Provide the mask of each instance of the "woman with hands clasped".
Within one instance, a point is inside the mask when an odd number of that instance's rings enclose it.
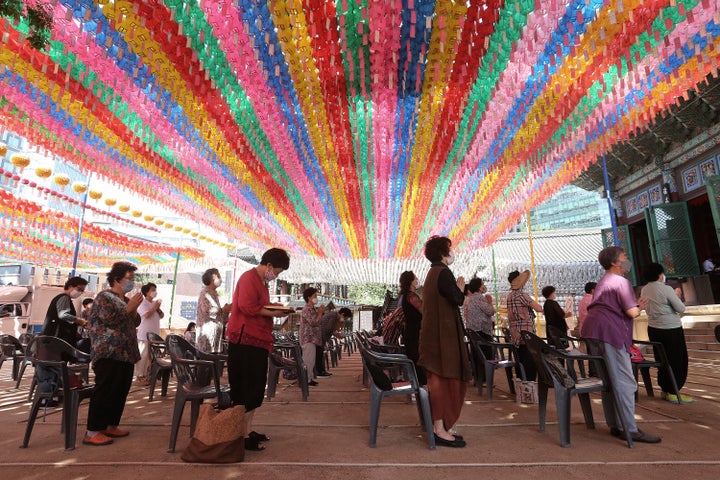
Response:
[[[227,323],[228,315],[231,309],[231,304],[221,305],[217,291],[222,284],[222,280],[219,272],[217,268],[212,268],[205,271],[202,277],[202,281],[205,286],[201,291],[198,299],[196,321],[197,319],[196,347],[200,350],[207,353],[218,353],[222,351],[222,341],[223,327]]]
[[[422,326],[420,333],[419,356],[418,364],[422,366],[426,372],[435,441],[437,445],[460,448],[466,445],[463,437],[455,433],[455,426],[460,415],[471,373],[467,349],[464,340],[465,333],[460,313],[460,306],[464,303],[465,297],[463,293],[465,282],[463,277],[456,279],[448,266],[455,262],[450,239],[446,237],[431,237],[425,245],[425,257],[432,262],[423,287]]]
[[[139,291],[129,298],[125,296],[134,289],[135,265],[128,262],[116,262],[107,275],[109,288],[101,292],[96,296],[91,308],[88,321],[89,334],[92,344],[93,368],[95,375],[95,389],[90,400],[87,423],[87,432],[83,440],[83,444],[99,446],[113,443],[113,438],[126,437],[130,432],[118,428],[124,409],[133,378],[134,365],[140,358],[136,333],[136,329],[140,324],[140,315],[136,312],[144,297]]]

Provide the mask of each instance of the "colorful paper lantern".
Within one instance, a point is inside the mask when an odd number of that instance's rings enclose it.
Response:
[[[8,150],[8,146],[4,143],[0,142],[0,157],[4,157]]]
[[[21,153],[18,153],[11,156],[10,160],[13,165],[18,168],[22,171],[25,168],[30,165],[31,160],[29,156]],[[7,151],[7,147],[3,143],[0,147],[0,157],[4,156]],[[2,152],[2,146],[6,147],[5,148],[5,152]]]
[[[132,210],[131,212],[131,216],[137,218],[142,216],[142,212],[138,210]]]
[[[39,177],[45,179],[45,178],[49,178],[52,174],[52,169],[45,167],[36,167],[35,170],[35,175]]]

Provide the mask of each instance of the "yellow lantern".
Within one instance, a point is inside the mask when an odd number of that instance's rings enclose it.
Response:
[[[65,174],[56,174],[53,178],[54,183],[55,183],[64,189],[65,186],[69,185],[71,180],[69,176]]]
[[[72,185],[72,190],[79,194],[85,193],[87,189],[87,184],[83,182],[73,182]]]
[[[127,213],[130,209],[131,208],[127,205],[120,205],[118,208],[120,212]]]
[[[38,177],[43,178],[49,178],[52,174],[52,169],[45,167],[38,167],[35,169],[35,173]]]
[[[149,222],[154,220],[154,216],[152,215],[147,215],[147,214],[143,216],[144,220]]]
[[[154,223],[158,226],[164,225],[163,224],[164,222],[165,221],[159,218],[157,219],[155,219]]]
[[[191,236],[195,238],[196,237],[198,237],[199,233],[195,231],[194,230],[191,234]]]
[[[88,193],[89,197],[94,200],[99,200],[102,196],[103,195],[101,191],[90,189]]]
[[[30,157],[25,154],[15,154],[11,156],[10,160],[13,165],[21,170],[28,166],[30,163]],[[7,146],[0,144],[0,156],[4,156],[7,151]],[[2,146],[6,147],[5,148],[5,152],[2,152]]]
[[[8,146],[4,143],[0,142],[0,157],[2,157],[6,154],[8,150]]]
[[[207,239],[208,238],[204,235],[200,235],[198,238],[201,240],[203,240],[203,241]]]
[[[173,224],[169,222],[166,222],[165,221],[164,226],[166,229],[170,229],[173,228]]]
[[[136,218],[142,216],[142,212],[139,210],[134,210],[129,214]]]
[[[109,197],[104,200],[105,205],[106,205],[109,207],[115,206],[117,202],[118,201],[114,198]]]
[[[186,234],[190,233],[191,230],[188,228],[183,228],[182,231],[185,235]]]
[[[182,226],[176,225],[174,228],[174,230],[180,232],[182,230]]]

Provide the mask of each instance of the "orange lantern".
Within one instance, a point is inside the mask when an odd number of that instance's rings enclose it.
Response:
[[[69,185],[71,180],[69,176],[65,174],[56,174],[53,178],[54,183],[58,185],[62,188],[64,189],[65,186]]]
[[[82,182],[73,182],[72,184],[72,188],[76,193],[81,194],[86,192],[87,190],[87,184]]]
[[[145,214],[143,218],[144,218],[144,220],[149,222],[154,220],[154,216]]]
[[[25,154],[15,154],[11,156],[10,160],[13,165],[21,170],[21,171],[30,164],[30,157]],[[7,146],[0,144],[0,156],[4,156],[7,151]],[[2,146],[6,147],[5,148],[5,152],[2,152]]]
[[[176,226],[175,225],[174,230],[180,232],[182,230],[182,226]]]
[[[136,218],[142,216],[142,212],[138,210],[132,210],[131,213],[132,216]]]
[[[89,197],[94,200],[99,200],[102,196],[103,195],[101,191],[90,189],[88,193]]]
[[[164,225],[165,228],[169,229],[173,228],[173,224],[169,222],[165,222]]]
[[[201,240],[205,240],[208,238],[204,235],[200,235],[198,238]]]
[[[49,178],[52,174],[52,169],[44,167],[38,167],[35,169],[35,173],[38,177],[43,178]]]
[[[5,144],[1,142],[0,143],[0,157],[2,157],[6,154],[8,150],[8,146]]]
[[[191,234],[192,237],[198,237],[199,233],[195,231],[194,230]]]
[[[185,235],[186,234],[190,233],[191,230],[188,228],[183,228],[182,231]]]
[[[109,197],[105,199],[104,202],[108,207],[111,207],[117,204],[117,200],[114,198]]]
[[[130,209],[131,208],[127,205],[120,205],[118,208],[119,211],[125,213],[127,213]]]
[[[163,224],[164,222],[165,221],[159,218],[157,219],[155,219],[154,223],[158,226],[164,225]]]

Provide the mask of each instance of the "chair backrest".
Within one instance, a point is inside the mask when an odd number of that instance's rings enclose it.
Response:
[[[69,385],[68,379],[69,375],[67,364],[69,360],[78,361],[88,361],[92,358],[90,355],[77,349],[58,337],[40,335],[32,338],[26,349],[26,356],[31,357],[36,368],[36,375],[43,375],[43,369],[53,369],[58,372],[61,381],[61,385]]]
[[[30,333],[21,333],[18,338],[19,342],[23,345],[27,345],[30,341],[35,335]]]
[[[177,379],[179,388],[184,388],[188,389],[199,388],[210,385],[214,380],[219,389],[219,376],[215,362],[208,360],[196,360],[194,355],[195,349],[180,335],[172,334],[167,336],[165,340],[167,351],[171,358],[174,373]]]
[[[521,335],[528,349],[531,354],[537,370],[539,380],[549,387],[553,387],[554,384],[552,376],[543,360],[543,355],[551,349],[551,347],[535,334],[526,330],[522,330]]]
[[[23,355],[25,351],[25,349],[19,340],[13,336],[8,334],[3,334],[5,335],[0,335],[0,348],[2,348],[2,354],[3,354],[9,357],[13,357],[17,354]]]
[[[158,334],[154,332],[147,332],[146,336],[148,341],[151,342],[164,342],[164,339]]]
[[[380,389],[384,391],[388,391],[393,389],[392,381],[386,372],[386,369],[401,369],[405,381],[410,383],[413,389],[417,390],[420,386],[414,366],[411,360],[405,354],[387,353],[383,353],[374,351],[361,347],[361,354],[366,367],[372,378],[373,383]]]

